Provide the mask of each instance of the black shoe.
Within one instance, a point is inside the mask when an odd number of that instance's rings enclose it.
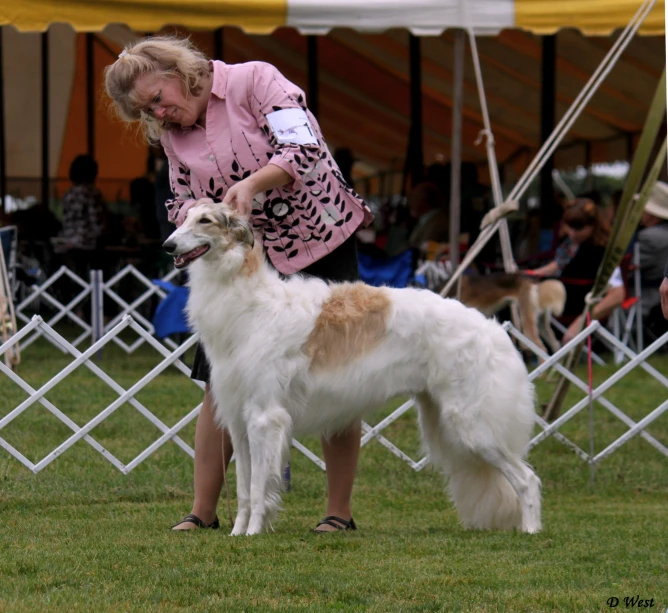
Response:
[[[220,528],[220,524],[217,515],[214,520],[211,524],[207,525],[203,522],[200,518],[193,514],[189,514],[182,520],[171,527],[172,530],[182,524],[187,522],[195,524],[198,528],[211,529],[215,530]]]
[[[312,532],[319,533],[324,533],[332,531],[321,531],[317,529],[320,525],[328,525],[334,528],[338,531],[357,530],[357,527],[352,517],[349,522],[339,517],[333,516],[327,516],[317,524],[316,528],[312,530]]]

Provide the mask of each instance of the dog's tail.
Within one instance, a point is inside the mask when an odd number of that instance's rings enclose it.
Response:
[[[505,529],[520,528],[522,519],[520,505],[518,497],[507,479],[494,467],[481,461],[472,463],[469,461],[458,466],[454,466],[450,475],[448,488],[450,496],[458,512],[464,527],[472,529]]]

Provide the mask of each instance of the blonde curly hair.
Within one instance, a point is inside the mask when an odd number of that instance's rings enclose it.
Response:
[[[115,110],[122,119],[129,123],[139,122],[144,136],[149,143],[157,143],[165,131],[170,130],[170,122],[162,121],[144,111],[135,86],[137,78],[146,74],[153,74],[181,80],[186,97],[199,95],[202,90],[200,83],[202,78],[210,72],[209,59],[191,43],[190,39],[168,36],[157,36],[142,39],[126,46],[116,61],[104,70],[105,88]]]

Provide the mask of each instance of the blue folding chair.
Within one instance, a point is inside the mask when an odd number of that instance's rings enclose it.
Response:
[[[361,280],[370,285],[377,286],[386,286],[398,288],[402,288],[407,287],[413,276],[413,253],[410,249],[398,255],[383,259],[372,257],[362,253],[358,254],[360,276]]]

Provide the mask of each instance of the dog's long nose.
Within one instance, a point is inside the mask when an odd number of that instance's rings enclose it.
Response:
[[[168,239],[163,243],[162,247],[165,251],[170,254],[171,254],[175,251],[176,247],[176,241]]]

